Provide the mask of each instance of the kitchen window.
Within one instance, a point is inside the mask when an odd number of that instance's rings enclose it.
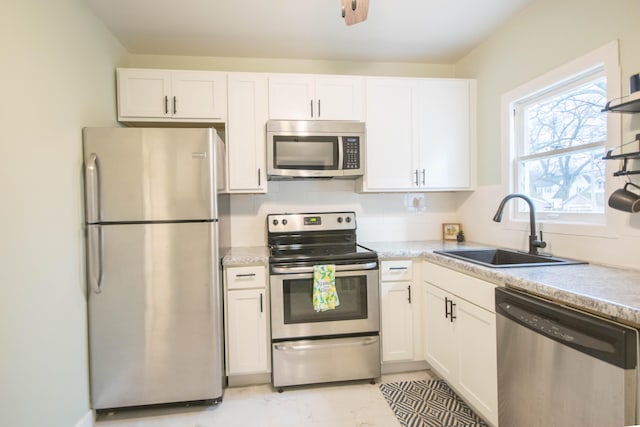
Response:
[[[617,44],[615,44],[616,67],[607,66],[607,53],[612,56],[608,49],[601,49],[542,77],[507,95],[510,130],[510,161],[511,191],[528,195],[534,202],[538,218],[541,222],[571,224],[605,225],[606,185],[606,164],[602,158],[605,154],[608,140],[612,139],[609,133],[609,116],[601,110],[611,97],[610,80],[612,71],[617,72]],[[528,217],[528,206],[519,200],[512,213],[512,219],[525,221]]]

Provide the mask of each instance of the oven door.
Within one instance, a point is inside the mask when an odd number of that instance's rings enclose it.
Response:
[[[313,289],[313,267],[282,267],[272,266],[272,273],[270,277],[272,336],[274,340],[379,332],[379,309],[378,266],[376,261],[370,263],[347,265],[336,265],[335,282],[340,305],[333,310],[315,312],[312,297]]]

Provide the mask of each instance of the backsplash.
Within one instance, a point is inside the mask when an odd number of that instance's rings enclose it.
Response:
[[[266,214],[290,212],[295,213],[319,211],[355,211],[358,225],[357,238],[359,242],[428,240],[441,239],[442,222],[457,222],[457,209],[467,193],[356,193],[357,182],[349,180],[332,180],[328,181],[269,181],[269,192],[265,195],[232,195],[231,200],[231,246],[261,246],[266,244]]]

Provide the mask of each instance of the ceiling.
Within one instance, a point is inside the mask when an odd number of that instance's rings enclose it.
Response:
[[[85,0],[130,53],[228,57],[276,58],[445,64],[454,63],[486,38],[490,33],[533,0],[370,0],[368,20],[348,27],[341,16],[341,0]]]

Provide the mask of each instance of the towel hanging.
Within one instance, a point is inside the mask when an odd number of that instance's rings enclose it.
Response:
[[[313,278],[313,306],[315,311],[318,312],[330,310],[334,310],[340,303],[335,284],[335,265],[331,264],[327,264],[323,265],[314,265]]]

